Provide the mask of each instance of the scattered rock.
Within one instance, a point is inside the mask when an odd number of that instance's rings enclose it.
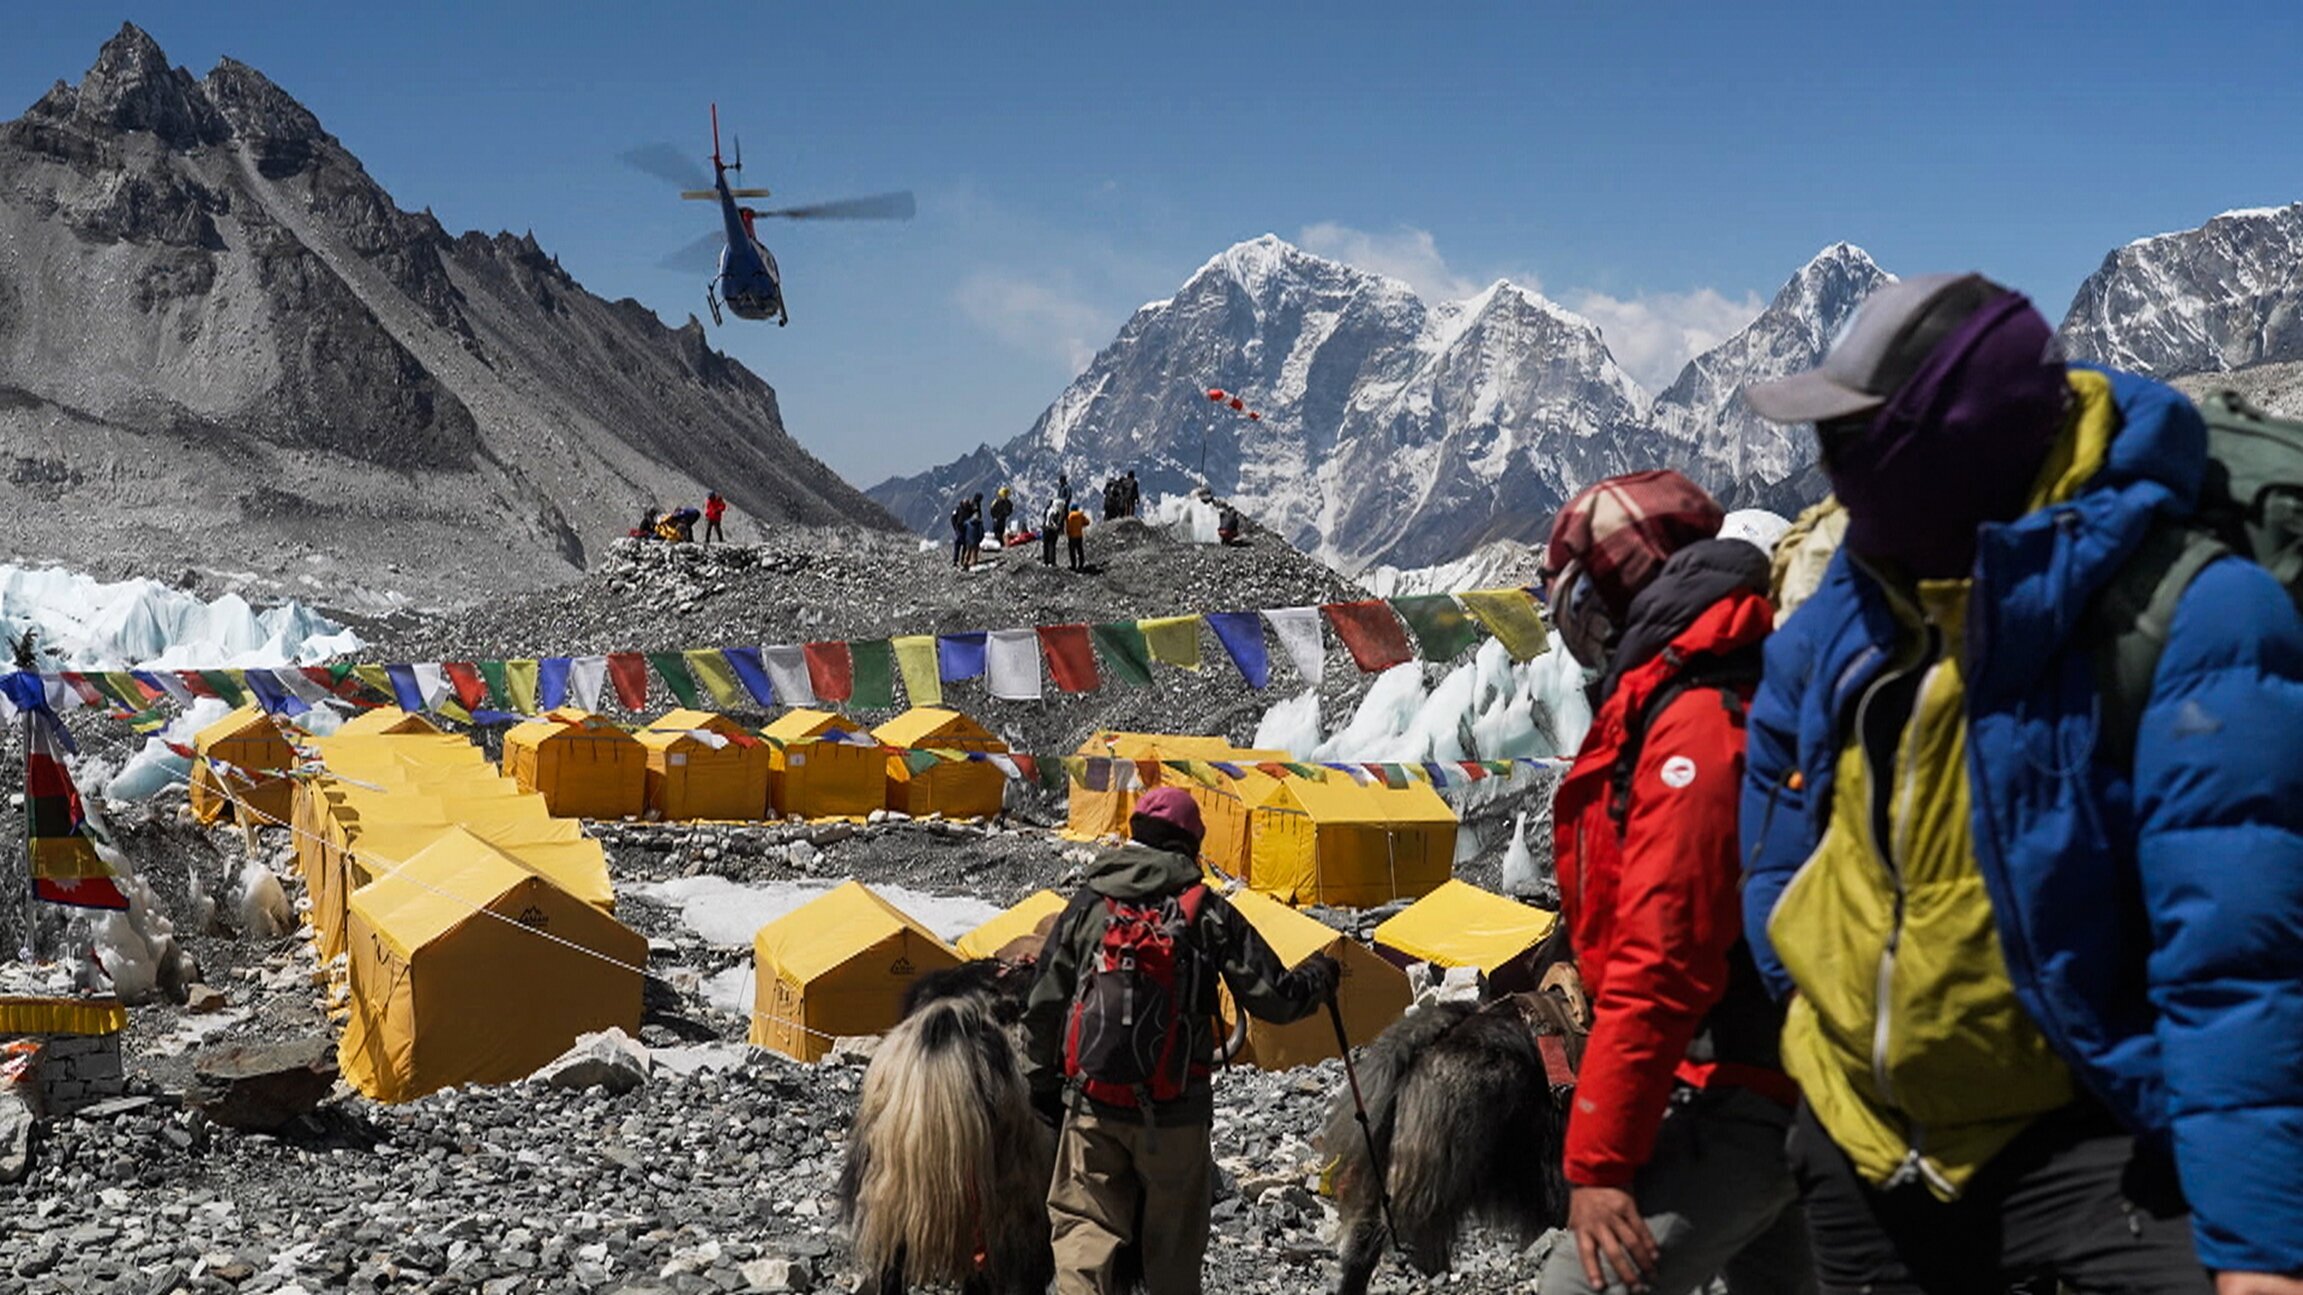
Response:
[[[197,983],[188,986],[185,1002],[186,1011],[196,1014],[205,1014],[220,1011],[227,1005],[228,999],[224,993],[205,984]]]

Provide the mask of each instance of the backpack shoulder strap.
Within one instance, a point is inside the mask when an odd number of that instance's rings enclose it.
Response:
[[[1610,772],[1609,816],[1619,832],[1628,818],[1631,788],[1650,726],[1676,700],[1689,690],[1714,689],[1736,725],[1742,726],[1746,700],[1741,689],[1760,680],[1763,669],[1763,647],[1757,642],[1726,653],[1702,657],[1678,672],[1648,696],[1637,711],[1627,716],[1625,733]]]
[[[2233,550],[2211,533],[2183,523],[2157,523],[2151,528],[2140,547],[2097,595],[2089,612],[2100,707],[2098,753],[2119,769],[2131,767],[2140,720],[2180,600],[2200,570]]]

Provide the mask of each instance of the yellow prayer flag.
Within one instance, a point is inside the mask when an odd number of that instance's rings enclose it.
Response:
[[[682,657],[691,674],[709,693],[717,707],[723,711],[743,709],[752,704],[749,695],[723,651],[716,649],[684,650]]]
[[[538,679],[539,663],[534,659],[512,659],[504,661],[506,686],[514,711],[522,715],[537,715]]]
[[[352,669],[353,676],[370,689],[388,699],[396,698],[397,694],[385,666],[380,664],[355,664]]]
[[[909,704],[914,707],[942,705],[941,680],[935,638],[932,634],[895,637],[891,642]]]
[[[1505,648],[1515,661],[1526,661],[1543,654],[1549,647],[1548,633],[1533,597],[1522,588],[1467,591],[1457,595],[1459,601]]]
[[[1145,639],[1152,660],[1196,672],[1200,667],[1199,631],[1203,618],[1197,615],[1143,619],[1137,624]]]

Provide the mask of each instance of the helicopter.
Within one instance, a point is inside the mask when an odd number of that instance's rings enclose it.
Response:
[[[713,175],[707,188],[701,170],[669,144],[627,151],[623,159],[637,168],[684,186],[681,199],[719,202],[723,218],[723,231],[706,236],[661,263],[665,268],[685,269],[718,244],[716,268],[705,292],[715,325],[724,325],[722,306],[742,320],[775,319],[780,327],[789,323],[778,264],[757,235],[755,221],[764,217],[798,220],[845,219],[911,219],[917,210],[913,194],[903,191],[780,209],[756,209],[739,201],[771,196],[766,187],[734,187],[728,182],[731,171],[740,178],[743,166],[740,137],[736,137],[734,161],[722,160],[716,102],[711,106]]]

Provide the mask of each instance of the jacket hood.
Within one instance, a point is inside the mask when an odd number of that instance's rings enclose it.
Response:
[[[1133,900],[1164,894],[1200,881],[1202,876],[1198,861],[1184,855],[1131,842],[1104,850],[1087,869],[1084,883],[1097,894],[1110,898]]]
[[[1709,609],[1734,592],[1766,593],[1770,574],[1769,556],[1745,540],[1711,540],[1695,542],[1671,555],[1655,578],[1631,602],[1628,617],[1600,690],[1603,697],[1611,695],[1625,674],[1650,660],[1688,632]],[[1692,653],[1716,651],[1735,644],[1686,644]]]

